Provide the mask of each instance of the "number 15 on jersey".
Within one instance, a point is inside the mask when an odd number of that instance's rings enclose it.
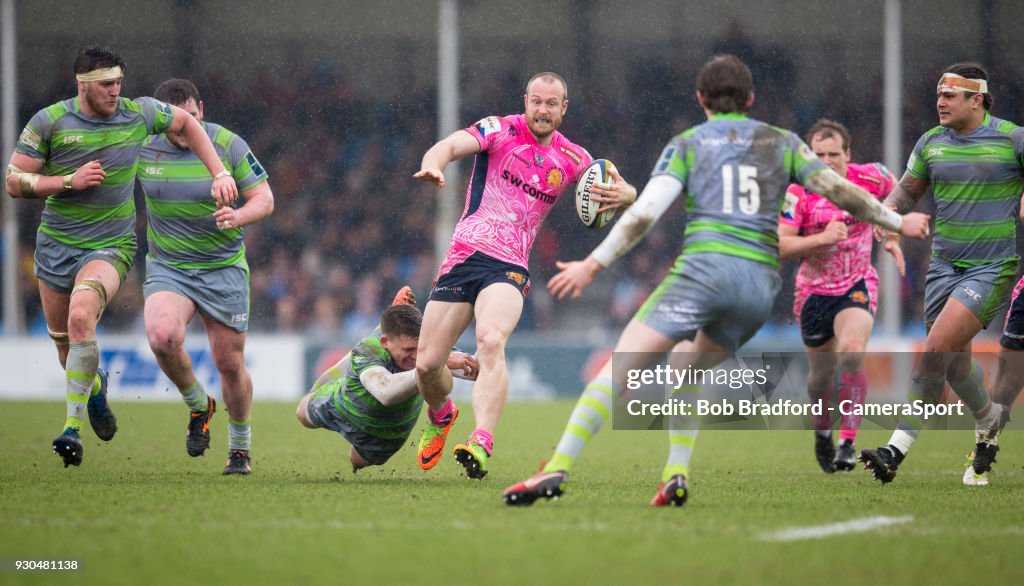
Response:
[[[750,165],[725,165],[721,168],[722,174],[723,201],[722,212],[728,214],[734,213],[734,206],[738,207],[740,212],[746,215],[753,215],[759,212],[760,204],[760,187],[756,180],[757,176],[757,167]]]

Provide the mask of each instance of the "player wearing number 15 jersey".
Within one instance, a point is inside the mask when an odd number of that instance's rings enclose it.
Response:
[[[834,201],[857,217],[909,235],[924,237],[928,217],[919,213],[902,218],[822,163],[795,134],[746,117],[754,99],[752,75],[746,65],[734,56],[716,56],[704,65],[697,78],[697,97],[709,120],[669,141],[643,193],[587,259],[559,265],[564,269],[548,283],[553,296],[578,298],[598,273],[632,248],[681,193],[685,193],[687,220],[684,249],[670,272],[629,323],[616,344],[614,364],[610,360],[584,390],[552,459],[541,473],[504,491],[507,504],[528,504],[541,497],[548,498],[562,494],[569,469],[583,447],[609,416],[613,396],[625,389],[627,372],[653,367],[652,358],[671,350],[689,353],[677,368],[711,369],[751,337],[767,319],[780,285],[777,232],[778,214],[786,188],[793,180]],[[652,506],[682,505],[688,497],[688,465],[697,433],[696,419],[682,415],[667,417],[670,429],[670,453]],[[684,384],[676,393],[699,393],[698,386]]]

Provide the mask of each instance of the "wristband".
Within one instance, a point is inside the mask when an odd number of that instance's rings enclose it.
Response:
[[[232,176],[231,172],[226,169],[224,169],[224,170],[216,174],[213,178],[214,181],[222,177],[230,177]]]
[[[69,192],[73,190],[72,180],[73,178],[73,174],[69,174],[64,176],[63,175],[62,188],[62,192]]]
[[[903,216],[886,206],[882,206],[884,210],[882,219],[891,226],[884,226],[892,231],[899,232],[902,226],[903,220]]]

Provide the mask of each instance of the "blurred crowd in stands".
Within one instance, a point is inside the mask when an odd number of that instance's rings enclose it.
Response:
[[[241,134],[268,170],[277,205],[272,217],[245,230],[251,276],[251,322],[253,330],[303,334],[325,342],[352,343],[376,324],[380,310],[405,282],[425,301],[437,268],[433,244],[437,189],[411,179],[423,154],[436,139],[436,98],[432,88],[402,91],[389,100],[360,92],[328,63],[295,64],[294,78],[265,75],[239,86],[222,72],[194,79],[204,97],[206,117]],[[672,135],[704,120],[692,96],[697,62],[682,65],[665,56],[646,55],[624,73],[627,96],[606,95],[570,78],[570,107],[561,131],[596,157],[612,159],[629,181],[642,188],[658,153]],[[602,276],[585,298],[586,313],[550,299],[544,285],[555,270],[555,261],[583,257],[605,233],[586,230],[576,219],[570,191],[556,207],[540,233],[531,258],[532,287],[520,331],[569,331],[597,326],[615,329],[626,323],[673,262],[680,249],[684,215],[678,202],[635,251]],[[751,115],[802,134],[819,116],[843,122],[852,132],[854,162],[879,161],[882,156],[882,73],[869,80],[853,80],[838,70],[819,82],[827,87],[823,99],[807,100],[793,93],[801,74],[785,45],[756,45],[736,26],[711,47],[711,53],[730,52],[742,57],[754,72],[757,102]],[[140,204],[138,257],[126,285],[111,304],[101,324],[107,332],[141,333],[146,221]],[[32,273],[32,251],[42,203],[18,201],[22,273],[20,288],[31,334],[45,335],[46,330]],[[460,113],[464,126],[488,115],[521,113],[524,76],[507,72],[492,79],[471,104],[464,98]],[[904,327],[919,331],[924,278],[929,250],[927,244],[906,244],[908,270],[902,286]],[[904,114],[904,149],[908,154],[918,136],[936,123],[933,103],[908,99]],[[787,263],[770,331],[797,333],[790,314],[795,263]],[[73,82],[64,77],[37,103],[21,103],[19,129],[37,109],[72,95]],[[158,82],[136,68],[126,84],[125,96],[149,95]],[[1012,120],[1019,107],[1004,84],[994,112]],[[459,193],[459,211],[471,165],[465,163]]]

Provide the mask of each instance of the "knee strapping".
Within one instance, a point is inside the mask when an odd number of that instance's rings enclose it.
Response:
[[[100,302],[100,309],[99,313],[102,314],[108,302],[106,290],[102,282],[94,278],[85,278],[73,288],[71,295],[73,296],[81,291],[93,291],[99,296]]]
[[[55,332],[48,329],[48,334],[55,343],[60,346],[68,346],[70,343],[69,334],[66,332]]]

